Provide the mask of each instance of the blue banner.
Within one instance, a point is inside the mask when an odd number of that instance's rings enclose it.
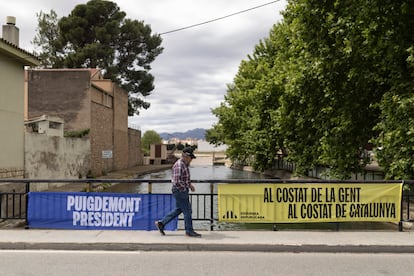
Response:
[[[30,192],[29,195],[27,220],[30,228],[71,229],[89,229],[96,230],[100,229],[115,230],[156,230],[154,222],[162,217],[175,207],[175,200],[173,196],[169,194],[129,194],[107,193],[88,193],[80,192],[74,193],[52,192]],[[165,230],[177,230],[177,218],[166,226]]]

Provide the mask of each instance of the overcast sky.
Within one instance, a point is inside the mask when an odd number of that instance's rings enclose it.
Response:
[[[140,115],[129,118],[130,123],[141,129],[143,133],[148,130],[154,130],[158,132],[181,132],[197,128],[210,128],[218,120],[210,111],[223,101],[226,93],[226,85],[232,82],[241,61],[246,59],[260,39],[267,37],[272,26],[281,20],[280,12],[286,8],[286,0],[281,0],[269,5],[197,27],[162,35],[164,51],[152,64],[152,73],[155,78],[155,90],[145,99],[151,103],[149,110],[140,110]],[[151,26],[153,33],[159,34],[222,17],[271,2],[270,0],[112,0],[127,14],[127,18],[142,20]],[[88,0],[17,0],[13,1],[1,0],[0,17],[1,26],[5,24],[7,16],[16,16],[16,24],[20,31],[20,47],[31,52],[33,48],[31,42],[36,34],[37,22],[36,12],[43,11],[49,13],[51,9],[56,10],[58,17],[67,16],[77,4],[85,4]]]

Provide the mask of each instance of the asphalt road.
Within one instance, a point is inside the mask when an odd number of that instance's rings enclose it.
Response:
[[[173,252],[163,251],[154,252],[134,251],[130,252],[110,251],[57,251],[5,250],[0,252],[0,275],[12,276],[17,275],[40,275],[44,276],[53,275],[65,276],[70,275],[83,276],[99,275],[103,276],[108,275],[167,275],[171,276],[196,275],[227,275],[231,276],[256,275],[333,275],[337,276],[362,275],[388,275],[411,276],[414,270],[414,254],[395,254],[315,253],[280,253],[258,252],[189,252],[177,251]]]

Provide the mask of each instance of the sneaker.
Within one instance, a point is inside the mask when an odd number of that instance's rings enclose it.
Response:
[[[164,229],[164,225],[159,221],[155,221],[155,224],[157,228],[162,235],[165,235]]]
[[[186,233],[186,236],[191,237],[201,237],[202,235],[194,231],[192,232]]]

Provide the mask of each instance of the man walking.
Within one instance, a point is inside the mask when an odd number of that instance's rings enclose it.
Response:
[[[192,160],[196,158],[191,147],[187,147],[183,149],[181,158],[177,160],[174,164],[172,168],[172,193],[176,201],[176,208],[169,212],[164,218],[154,223],[162,235],[165,235],[164,229],[166,224],[167,224],[182,213],[184,214],[184,218],[185,230],[187,236],[192,237],[201,237],[201,234],[195,232],[193,228],[192,219],[192,208],[191,204],[189,200],[189,189],[193,192],[195,191],[195,187],[193,186],[191,182],[189,166]]]

